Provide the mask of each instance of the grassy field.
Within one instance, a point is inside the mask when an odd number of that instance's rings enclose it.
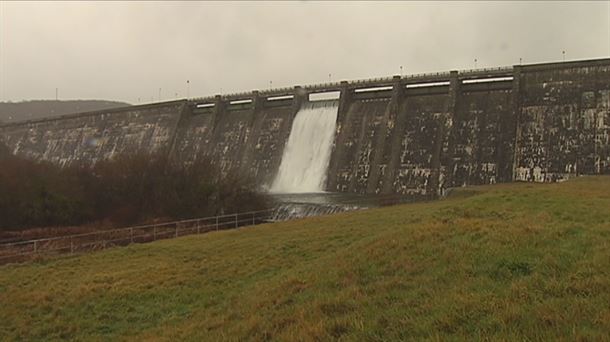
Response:
[[[559,184],[510,184],[462,189],[443,201],[397,206],[180,238],[80,255],[0,267],[0,340],[72,339],[85,340],[328,340],[332,339],[380,341],[418,339],[442,340],[481,339],[504,340],[604,340],[610,337],[610,177],[585,177]]]

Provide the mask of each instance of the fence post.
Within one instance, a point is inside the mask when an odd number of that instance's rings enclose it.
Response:
[[[215,222],[216,227],[216,231],[218,231],[219,227],[219,219],[217,215],[216,218],[216,224]]]
[[[236,212],[235,217],[235,228],[239,227],[238,226],[238,215]]]
[[[153,228],[153,241],[156,241],[156,225],[154,225]]]
[[[34,243],[34,253],[37,253],[37,240],[35,240]]]
[[[134,239],[133,234],[133,228],[134,227],[130,228],[130,243],[133,243],[134,242],[133,237]]]
[[[74,247],[73,238],[71,235],[70,240],[70,254],[73,254],[74,252]]]
[[[197,234],[200,234],[200,223],[198,219],[196,222],[197,232]]]
[[[252,225],[255,225],[255,214],[256,213],[252,212]]]
[[[178,223],[176,223],[175,226],[175,237],[178,237]]]

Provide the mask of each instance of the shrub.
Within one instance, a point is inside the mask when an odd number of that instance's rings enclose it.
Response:
[[[99,162],[94,165],[74,165],[64,168],[48,163],[29,160],[10,155],[7,148],[0,148],[0,228],[23,228],[36,226],[73,225],[89,222],[106,220],[116,225],[127,225],[158,219],[174,220],[262,209],[269,204],[266,195],[257,192],[252,179],[235,170],[222,170],[209,159],[202,159],[188,165],[171,160],[160,154],[137,153],[120,155],[113,159]]]

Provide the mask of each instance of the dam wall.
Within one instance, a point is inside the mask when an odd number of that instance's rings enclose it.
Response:
[[[293,119],[305,98],[297,87],[294,94],[275,97],[262,97],[257,92],[227,101],[219,96],[201,101],[185,101],[186,109],[176,131],[176,141],[171,153],[173,157],[184,162],[192,162],[202,157],[214,158],[224,169],[239,169],[254,177],[261,186],[267,187],[271,184],[280,164],[284,146],[289,136]]]
[[[519,84],[515,86],[515,100],[519,109],[518,129],[516,136],[516,149],[514,179],[528,181],[552,181],[565,178],[572,174],[610,174],[609,137],[610,133],[610,60],[604,60],[548,64],[524,67],[520,68]]]
[[[93,163],[99,160],[110,158],[117,154],[127,151],[141,151],[157,152],[167,149],[174,136],[180,115],[185,108],[185,104],[179,101],[158,104],[130,107],[62,116],[48,119],[36,120],[0,126],[0,140],[7,144],[14,154],[37,160],[45,160],[62,165],[68,165],[77,162],[88,162]]]
[[[333,83],[217,96],[128,107],[4,125],[0,127],[0,137],[15,154],[65,165],[78,161],[95,162],[125,151],[141,150],[165,152],[185,164],[204,157],[215,159],[224,169],[237,168],[254,177],[263,188],[268,188],[277,174],[295,116],[305,103],[330,95],[339,103],[331,155],[326,176],[326,189],[330,191],[387,194],[394,193],[420,195],[439,194],[447,187],[515,181],[557,181],[581,174],[610,174],[610,59],[524,65],[503,68],[460,71]]]

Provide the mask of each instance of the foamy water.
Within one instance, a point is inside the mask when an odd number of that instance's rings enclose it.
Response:
[[[327,101],[318,103],[307,103],[297,114],[294,120],[289,138],[284,150],[280,167],[277,175],[269,191],[277,193],[307,193],[324,191],[327,170],[330,158],[335,131],[338,106],[337,101]]]

